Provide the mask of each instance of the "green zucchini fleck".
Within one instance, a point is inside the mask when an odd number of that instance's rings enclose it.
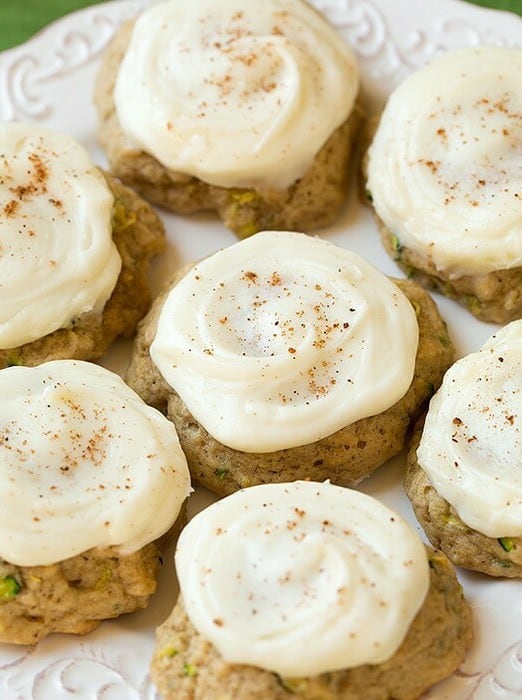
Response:
[[[456,515],[450,512],[445,515],[445,524],[449,526],[461,529],[466,529],[466,526],[460,518]]]
[[[177,649],[176,648],[172,646],[168,646],[163,649],[158,653],[158,657],[161,658],[172,658],[178,654],[179,653]]]
[[[0,580],[0,601],[8,601],[15,597],[21,590],[21,586],[13,576],[9,575]]]
[[[15,352],[11,352],[7,357],[6,361],[6,365],[7,367],[18,366],[22,366],[23,362],[19,353]]]
[[[219,479],[221,480],[225,478],[228,474],[228,470],[224,469],[216,469],[214,472],[215,476]]]
[[[403,247],[396,235],[391,234],[391,247],[395,254],[392,258],[396,261],[399,261],[401,258],[401,254]]]
[[[373,202],[373,197],[371,192],[368,188],[366,189],[365,190],[365,195],[366,199],[370,202]]]
[[[511,552],[516,546],[515,540],[513,538],[507,537],[502,537],[497,540],[502,548],[505,552]]]
[[[290,694],[300,694],[306,691],[308,687],[308,680],[301,678],[283,678],[278,673],[274,673],[277,681],[281,688]]]
[[[184,675],[191,678],[197,675],[197,670],[195,665],[189,663],[185,663],[183,667],[184,673]]]

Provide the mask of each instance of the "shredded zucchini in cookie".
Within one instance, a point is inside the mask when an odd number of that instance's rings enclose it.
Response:
[[[13,576],[9,575],[0,580],[0,600],[5,602],[10,600],[16,596],[21,590],[21,586]]]

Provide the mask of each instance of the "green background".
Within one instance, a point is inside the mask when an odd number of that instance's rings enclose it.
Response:
[[[24,41],[46,24],[64,14],[97,3],[92,0],[0,0],[0,50],[8,48]],[[510,10],[522,15],[522,0],[472,0],[479,5],[501,9]],[[436,0],[415,0],[419,2],[428,2]]]

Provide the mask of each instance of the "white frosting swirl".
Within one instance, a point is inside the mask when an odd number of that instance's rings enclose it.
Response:
[[[390,97],[369,153],[368,185],[376,212],[400,243],[423,255],[451,277],[470,274],[483,274],[522,265],[522,92],[520,86],[522,71],[522,50],[496,47],[475,47],[448,52],[406,79]]]
[[[522,320],[507,325],[490,338],[480,351],[469,355],[460,360],[446,373],[442,386],[432,399],[417,454],[419,463],[428,475],[438,493],[454,507],[463,521],[472,528],[490,537],[522,536]]]
[[[429,584],[428,562],[425,549],[414,531],[397,515],[376,500],[362,493],[325,483],[298,481],[293,483],[262,485],[240,491],[210,506],[192,519],[181,534],[176,553],[176,566],[185,608],[196,629],[216,647],[226,662],[254,665],[289,677],[311,676],[326,672],[386,661],[397,651],[425,598]]]
[[[354,104],[359,82],[358,70],[352,51],[321,15],[301,0],[265,0],[261,3],[242,0],[194,0],[188,3],[172,0],[149,7],[136,21],[127,51],[119,69],[114,94],[117,116],[123,130],[134,145],[151,154],[166,167],[223,187],[265,186],[284,189],[305,173],[318,151],[334,130],[346,119]]]
[[[8,123],[0,125],[0,218],[2,233],[0,245],[0,348],[13,348],[37,339],[65,326],[85,312],[100,312],[114,289],[121,267],[121,259],[112,239],[111,217],[113,197],[102,175],[93,164],[84,148],[72,138],[29,125]]]
[[[160,315],[156,334],[150,349],[152,359],[168,383],[176,390],[194,417],[221,443],[246,452],[267,452],[314,442],[357,420],[380,413],[396,403],[407,392],[413,377],[418,339],[418,326],[413,308],[398,287],[361,257],[321,239],[296,232],[262,232],[227,248],[196,265],[169,293]]]
[[[0,557],[16,565],[29,566],[52,564],[96,547],[119,545],[121,553],[130,553],[159,537],[173,525],[191,488],[188,468],[173,425],[162,414],[148,406],[116,375],[92,363],[66,360],[45,363],[35,368],[13,367],[0,371],[0,544]]]

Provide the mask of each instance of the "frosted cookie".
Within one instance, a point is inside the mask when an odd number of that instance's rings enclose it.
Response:
[[[184,502],[190,491],[189,472],[172,423],[146,404],[116,375],[91,363],[64,360],[45,363],[35,368],[13,367],[0,371],[0,642],[32,644],[51,632],[85,633],[95,628],[101,620],[145,607],[155,589],[155,576],[161,561],[161,542],[181,525]]]
[[[258,483],[288,481],[298,478],[329,479],[344,486],[355,484],[404,448],[409,427],[453,360],[453,349],[444,324],[428,294],[412,281],[391,281],[362,258],[321,239],[294,232],[261,232],[198,263],[156,300],[138,332],[126,380],[145,401],[165,411],[174,422],[194,480],[221,495]]]
[[[84,148],[70,137],[29,125],[0,123],[0,217],[2,229],[0,264],[0,368],[12,365],[35,365],[49,360],[66,358],[93,359],[100,357],[117,336],[133,334],[138,322],[148,310],[150,298],[147,274],[150,258],[163,250],[164,234],[162,222],[146,202],[111,176],[105,175],[93,164]]]
[[[427,286],[460,301],[479,319],[504,323],[522,317],[522,169],[520,163],[520,145],[522,134],[521,50],[486,46],[449,51],[406,79],[392,94],[383,113],[367,158],[367,191],[376,213],[384,246],[403,269]]]
[[[367,495],[325,483],[297,482],[257,486],[238,492],[208,507],[189,522],[178,540],[175,563],[182,593],[170,617],[160,627],[150,673],[165,700],[206,700],[210,698],[233,698],[237,700],[284,700],[290,693],[306,700],[412,699],[457,669],[472,641],[471,612],[447,558],[422,544],[413,529],[395,513]]]
[[[455,564],[495,576],[522,577],[522,321],[516,321],[506,326],[490,338],[481,350],[459,360],[445,375],[442,386],[431,401],[424,428],[419,427],[410,455],[405,485],[417,517],[433,545],[443,550]]]
[[[137,20],[123,26],[107,51],[97,80],[95,99],[99,117],[99,140],[106,151],[114,173],[154,203],[183,214],[204,210],[215,210],[227,226],[242,238],[265,228],[308,230],[332,223],[345,199],[351,147],[362,113],[358,102],[359,72],[352,50],[317,11],[301,0],[267,0],[261,4],[241,0],[196,0],[187,4],[172,0],[150,6]]]

